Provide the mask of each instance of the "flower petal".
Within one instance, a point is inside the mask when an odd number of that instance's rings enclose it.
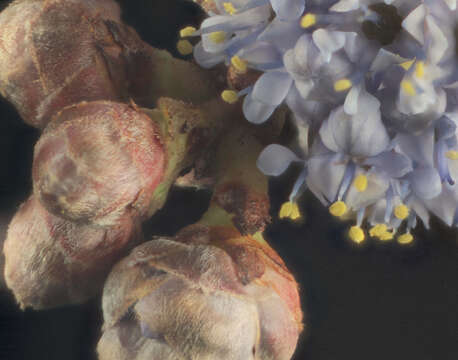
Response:
[[[300,158],[295,155],[290,149],[281,145],[275,144],[269,145],[262,151],[257,160],[257,166],[261,172],[262,172],[266,175],[273,176],[277,176],[283,173],[289,166],[293,161],[300,161]]]
[[[301,16],[304,11],[305,7],[305,0],[270,0],[273,9],[279,18],[283,20],[296,20]]]
[[[271,71],[263,74],[256,82],[254,86],[252,94],[253,98],[266,104],[277,106],[282,103],[289,91],[293,80],[289,74],[285,72],[279,71]]]
[[[427,208],[437,216],[449,226],[453,224],[455,213],[457,209],[458,203],[458,187],[456,186],[452,187],[446,184],[443,184],[443,189],[440,195],[436,197],[429,200],[425,200],[425,204]]]
[[[243,104],[243,113],[247,120],[252,123],[256,124],[260,124],[266,121],[273,113],[277,106],[273,105],[266,104],[253,98],[250,92],[245,98]]]
[[[426,12],[425,4],[421,4],[416,8],[404,19],[402,23],[402,27],[408,32],[417,40],[424,46],[424,23]]]
[[[294,47],[299,37],[303,34],[303,30],[300,26],[298,21],[283,21],[278,18],[274,18],[261,35],[259,36],[258,41],[265,41],[270,43],[282,51],[286,51],[286,50]]]
[[[360,96],[357,115],[346,115],[343,105],[331,112],[329,118],[324,121],[319,133],[324,144],[330,149],[336,152],[341,152],[350,156],[363,157],[375,156],[385,150],[389,144],[389,138],[385,128],[382,122],[379,108],[380,104],[376,98],[364,91]]]
[[[424,132],[418,135],[414,135],[406,133],[400,133],[396,136],[395,141],[399,146],[400,150],[408,157],[413,161],[419,164],[433,166],[434,152],[434,129],[431,128]]]
[[[428,57],[430,61],[434,64],[438,63],[441,59],[450,45],[446,37],[434,19],[431,15],[427,15],[425,19],[425,24],[428,29],[428,37],[430,40],[428,48]]]
[[[331,153],[325,155],[315,156],[311,157],[307,162],[308,169],[307,184],[309,188],[320,201],[326,206],[335,201],[347,166],[344,155]]]
[[[275,47],[268,43],[264,42],[256,42],[254,45],[241,51],[240,56],[251,65],[257,66],[261,66],[264,64],[268,64],[280,62],[282,58],[280,53]]]
[[[412,190],[416,196],[422,199],[431,199],[439,195],[442,190],[442,186],[440,177],[438,172],[435,168],[431,167],[422,167],[416,169],[409,174],[408,178],[410,182]]]
[[[345,12],[358,9],[360,4],[359,5],[359,0],[341,0],[336,3],[329,9],[332,11],[341,12]]]
[[[377,172],[382,172],[386,174],[389,178],[399,178],[405,175],[412,170],[412,165],[410,159],[404,155],[393,151],[385,151],[376,156],[368,158],[363,164],[366,165],[373,166]]]
[[[206,51],[203,47],[202,42],[199,42],[195,47],[194,45],[193,54],[195,59],[198,64],[204,68],[210,68],[224,61],[225,57],[226,56],[222,53],[210,53]]]
[[[366,191],[360,192],[353,186],[350,186],[348,190],[347,194],[345,198],[345,202],[347,206],[355,211],[373,204],[384,196],[389,186],[389,182],[388,179],[380,174],[372,173],[365,173],[368,182]],[[355,176],[362,173],[364,173],[359,170],[356,171]]]
[[[336,31],[332,31],[324,29],[319,29],[314,31],[312,37],[314,42],[320,50],[325,62],[330,62],[332,54],[343,47],[345,43],[346,37],[344,32]]]

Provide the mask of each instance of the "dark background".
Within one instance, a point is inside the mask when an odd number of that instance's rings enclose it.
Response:
[[[456,360],[458,356],[458,232],[447,228],[433,218],[430,232],[420,225],[415,232],[415,246],[401,247],[394,243],[382,244],[370,241],[362,247],[356,248],[346,240],[345,234],[348,224],[335,222],[311,195],[307,193],[301,204],[305,217],[302,224],[294,224],[277,220],[267,231],[267,238],[284,259],[300,284],[307,329],[298,346],[294,359],[299,360],[411,360]],[[16,306],[13,297],[0,282],[0,360],[44,359],[49,360],[95,360],[95,346],[100,335],[99,327],[102,322],[98,298],[85,305],[40,312],[28,311],[22,312]],[[15,110],[4,101],[0,102],[0,243],[4,239],[7,225],[17,207],[31,193],[30,171],[33,146],[38,137],[37,131],[22,124]],[[156,47],[169,49],[176,55],[174,48],[178,29],[189,24],[199,25],[203,15],[193,3],[184,1],[129,0],[120,2],[124,9],[124,20],[136,28],[144,39]],[[171,235],[180,228],[197,220],[207,206],[210,196],[208,192],[174,190],[167,204],[145,227],[146,233]],[[288,174],[271,181],[272,215],[276,214],[281,203],[286,197],[294,176],[293,168]]]

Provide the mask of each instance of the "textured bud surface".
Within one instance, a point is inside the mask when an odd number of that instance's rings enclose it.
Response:
[[[179,242],[162,238],[145,243],[134,249],[130,255],[115,266],[106,283],[103,296],[104,332],[98,346],[99,360],[140,359],[224,359],[265,359],[286,360],[292,357],[302,325],[302,319],[296,283],[276,253],[266,244],[249,237],[243,237],[235,230],[227,232],[222,228],[196,225],[184,229],[177,237]]]
[[[64,305],[84,302],[98,292],[113,264],[128,251],[129,247],[137,243],[140,238],[139,227],[126,217],[118,226],[106,228],[78,225],[48,213],[33,195],[20,208],[10,223],[3,251],[5,255],[5,276],[7,285],[13,292],[21,307],[32,307],[36,309],[41,309]]]
[[[42,129],[50,119],[52,115],[64,107],[83,100],[122,99],[126,94],[126,60],[123,56],[122,47],[111,34],[109,23],[120,22],[120,11],[116,2],[105,0],[90,0],[78,1],[48,0],[44,1],[25,0],[14,2],[0,14],[0,91],[17,109],[26,123]]]
[[[149,206],[153,192],[162,178],[166,159],[157,128],[147,115],[126,104],[101,101],[74,105],[62,110],[46,129],[35,148],[33,169],[34,191],[49,211],[71,220],[102,225],[114,225],[127,214],[134,216],[144,216]]]

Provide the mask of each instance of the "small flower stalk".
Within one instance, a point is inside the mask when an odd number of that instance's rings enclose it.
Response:
[[[280,105],[287,104],[301,134],[305,133],[308,141],[302,142],[301,153],[296,154],[284,147],[274,144],[266,147],[257,164],[265,174],[275,176],[281,174],[293,162],[303,163],[304,169],[280,215],[297,218],[293,206],[306,187],[327,207],[333,216],[356,219],[356,224],[348,230],[350,239],[359,244],[370,236],[385,242],[396,238],[400,244],[410,244],[414,238],[411,233],[419,218],[427,228],[432,213],[450,226],[458,226],[457,143],[458,99],[457,95],[458,57],[457,45],[458,13],[456,0],[353,0],[227,1],[212,0],[200,2],[209,16],[191,36],[199,36],[201,40],[194,48],[194,58],[204,69],[224,62],[230,69],[259,72],[259,76],[241,88],[232,86],[237,101],[243,101],[243,111],[247,120],[255,124],[266,122]]]
[[[247,161],[240,165],[238,155],[228,153],[225,146],[219,155],[225,168],[218,180],[210,207],[199,222],[183,229],[173,238],[158,238],[138,246],[124,259],[115,266],[105,285],[103,297],[104,331],[97,348],[100,360],[143,359],[159,358],[164,359],[270,359],[287,360],[291,358],[303,326],[297,284],[281,259],[262,237],[261,232],[268,218],[265,208],[268,204],[266,178]],[[238,133],[232,137],[231,144],[238,145],[248,159],[254,161],[261,148],[252,137]],[[250,205],[250,212],[243,211]]]

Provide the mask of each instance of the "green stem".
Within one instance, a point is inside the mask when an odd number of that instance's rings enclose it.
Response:
[[[235,229],[242,235],[254,234],[259,233],[259,237],[270,218],[269,213],[268,185],[267,178],[257,169],[256,160],[263,147],[250,132],[243,128],[239,128],[232,131],[220,142],[216,159],[218,168],[216,185],[209,209],[200,220],[199,224],[210,226],[222,226]]]

